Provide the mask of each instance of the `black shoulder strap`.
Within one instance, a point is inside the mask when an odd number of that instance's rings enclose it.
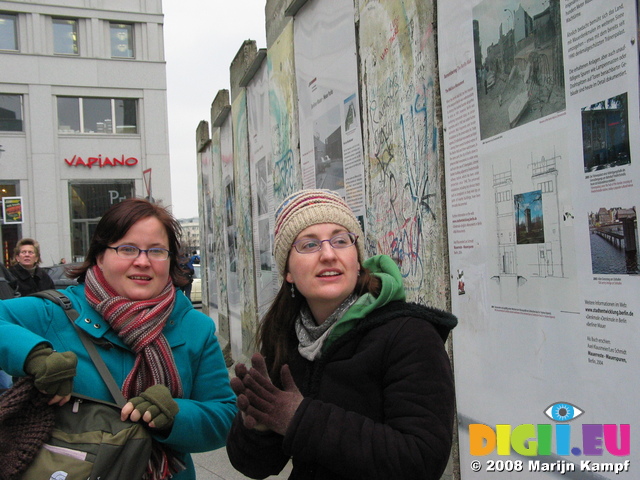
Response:
[[[31,294],[31,296],[35,296],[51,300],[61,306],[64,310],[71,323],[78,334],[83,344],[114,399],[117,404],[121,407],[127,402],[121,391],[117,385],[114,379],[90,338],[84,331],[75,324],[75,320],[78,318],[79,314],[73,307],[71,300],[61,291],[53,289],[49,289]]]

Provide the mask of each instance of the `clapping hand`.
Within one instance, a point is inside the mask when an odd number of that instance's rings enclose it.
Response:
[[[252,367],[249,371],[244,364],[237,364],[236,369],[236,378],[231,380],[231,386],[238,397],[237,405],[243,416],[244,424],[247,428],[254,428],[260,430],[269,429],[279,434],[284,435],[295,413],[303,398],[294,381],[288,366],[283,366],[280,373],[283,390],[276,387],[270,380],[264,359],[260,354],[256,353],[251,358]]]

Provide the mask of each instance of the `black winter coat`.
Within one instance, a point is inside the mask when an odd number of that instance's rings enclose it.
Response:
[[[19,264],[16,263],[15,265],[11,266],[9,270],[17,280],[17,286],[16,291],[22,296],[26,296],[39,291],[56,288],[55,287],[54,283],[45,270],[38,266],[37,266],[33,275]]]
[[[227,442],[228,455],[234,467],[251,478],[262,478],[279,473],[291,457],[294,465],[289,479],[385,479],[420,480],[439,479],[448,461],[452,440],[455,396],[451,367],[444,345],[447,335],[457,322],[453,315],[432,308],[396,301],[376,310],[331,345],[319,361],[309,362],[297,354],[289,363],[294,379],[304,398],[284,437],[274,433],[262,433],[244,428],[240,415],[235,418]]]
[[[9,299],[14,298],[15,294],[15,290],[17,283],[15,278],[4,265],[0,264],[0,300]]]

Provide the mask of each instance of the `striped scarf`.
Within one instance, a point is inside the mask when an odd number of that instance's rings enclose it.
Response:
[[[170,279],[159,296],[144,301],[133,301],[118,295],[106,280],[98,266],[87,269],[85,283],[85,292],[88,303],[99,313],[124,342],[136,355],[134,366],[123,383],[122,392],[127,400],[137,396],[149,387],[156,384],[166,385],[174,398],[183,398],[183,392],[181,380],[169,345],[162,331],[175,303],[175,290]]]

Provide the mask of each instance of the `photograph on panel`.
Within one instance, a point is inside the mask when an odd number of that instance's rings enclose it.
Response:
[[[583,146],[584,169],[585,173],[631,164],[630,151],[627,92],[595,103],[581,109],[582,134]]]
[[[517,0],[484,0],[473,9],[473,39],[481,140],[485,139],[533,121],[564,110],[566,106],[561,21],[561,3],[556,1],[536,0],[524,2]]]
[[[316,174],[316,188],[327,189],[337,191],[344,189],[344,178],[342,140],[342,124],[339,105],[336,105],[314,121],[314,143]]]
[[[638,263],[638,249],[639,245],[637,224],[636,205],[628,206],[602,206],[595,211],[589,212],[588,217],[590,238],[592,274],[609,274],[613,275],[626,274],[640,274]]]

